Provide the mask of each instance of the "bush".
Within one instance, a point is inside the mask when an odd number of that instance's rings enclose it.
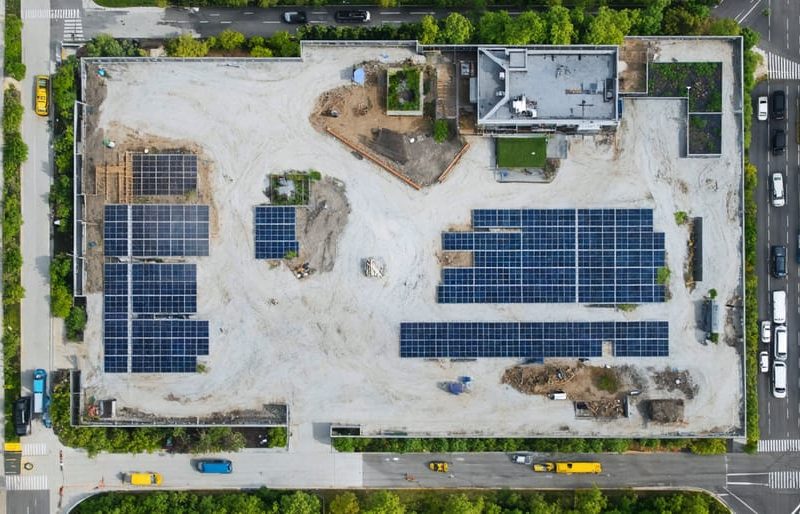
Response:
[[[232,51],[243,47],[246,39],[242,33],[226,29],[217,36],[217,48],[227,51]]]
[[[66,334],[68,340],[75,341],[82,340],[83,335],[83,331],[87,322],[87,315],[84,307],[76,305],[72,305],[68,315],[65,320]]]
[[[665,266],[658,268],[657,273],[656,279],[656,283],[662,285],[666,285],[670,278],[671,273],[669,268]]]
[[[207,43],[194,38],[188,33],[184,33],[177,37],[168,41],[166,45],[167,54],[172,57],[203,57],[208,54],[209,48]]]
[[[9,76],[17,80],[22,80],[26,72],[26,67],[22,60],[22,28],[23,24],[17,15],[10,14],[6,16],[5,25],[5,57],[4,59],[5,73]]]
[[[449,125],[447,121],[442,119],[434,121],[433,133],[434,139],[437,143],[441,143],[445,141],[449,138],[450,134]]]
[[[676,211],[674,214],[675,222],[679,225],[683,225],[687,223],[688,219],[688,214],[684,211]]]
[[[268,447],[286,447],[288,443],[287,431],[285,427],[272,427],[267,429],[267,443]]]

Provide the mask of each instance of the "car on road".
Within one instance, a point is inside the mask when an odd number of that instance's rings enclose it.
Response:
[[[49,77],[44,75],[37,75],[35,78],[36,87],[35,94],[35,113],[40,116],[46,117],[49,113],[49,106],[50,102],[49,97]]]
[[[786,361],[788,356],[788,332],[785,325],[776,326],[775,333],[774,356],[777,361]]]
[[[769,344],[771,341],[771,331],[772,329],[770,320],[765,320],[761,322],[760,331],[760,338],[762,343]]]
[[[283,21],[290,24],[305,24],[307,21],[307,15],[305,11],[290,11],[283,13]]]
[[[774,207],[781,207],[785,205],[785,188],[783,174],[779,172],[776,172],[771,175],[771,202]]]
[[[771,251],[772,273],[774,278],[785,278],[787,273],[786,264],[786,247],[777,245],[771,247]]]
[[[764,96],[760,96],[758,99],[758,108],[757,112],[759,121],[766,121],[768,118],[768,97]]]
[[[776,120],[781,120],[785,118],[786,101],[785,94],[783,90],[776,90],[772,95],[772,106],[773,118]]]
[[[773,397],[781,399],[786,397],[787,373],[786,363],[782,362],[773,362],[773,374],[772,378],[773,386]]]
[[[152,472],[132,472],[127,475],[128,481],[131,485],[143,486],[160,485],[163,483],[163,478],[160,473]]]
[[[354,9],[336,10],[335,16],[335,20],[340,23],[366,23],[370,21],[371,17],[370,12],[366,10]]]
[[[767,351],[763,351],[759,353],[759,359],[760,371],[763,373],[767,373],[769,370],[769,355]]]
[[[786,135],[785,131],[781,129],[774,130],[772,141],[772,151],[773,155],[781,155],[785,152],[786,142]]]
[[[442,461],[432,461],[428,463],[429,469],[435,472],[443,473],[447,473],[449,469],[449,465],[448,462]]]
[[[225,459],[201,459],[196,462],[196,468],[199,472],[204,473],[229,474],[232,472],[232,461]]]
[[[31,397],[20,397],[14,404],[13,419],[14,417],[15,432],[17,436],[24,436],[30,434],[31,412]]]
[[[512,457],[513,462],[520,464],[527,465],[531,465],[533,461],[533,455],[518,454],[514,454]]]

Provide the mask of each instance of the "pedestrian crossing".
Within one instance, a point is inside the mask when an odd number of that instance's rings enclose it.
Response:
[[[800,489],[800,471],[782,471],[780,472],[770,472],[768,476],[768,487],[772,489]]]
[[[800,452],[800,439],[777,439],[773,440],[759,440],[758,442],[757,451],[761,453],[780,452]]]
[[[82,21],[79,17],[75,19],[66,19],[64,23],[64,35],[63,39],[66,41],[83,41],[84,37],[82,25]]]
[[[6,490],[10,491],[33,490],[47,490],[47,475],[8,475],[5,477],[6,485]]]
[[[22,443],[22,456],[41,456],[47,454],[47,447],[46,443]]]
[[[80,18],[80,9],[22,9],[22,20],[41,19],[59,19]]]
[[[768,70],[769,78],[775,80],[800,80],[800,63],[791,60],[775,54],[767,53],[768,63]]]

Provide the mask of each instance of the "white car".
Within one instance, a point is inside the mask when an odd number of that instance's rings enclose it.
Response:
[[[767,351],[763,351],[759,353],[759,359],[760,371],[763,373],[767,373],[769,370],[769,355]]]
[[[759,121],[766,121],[768,118],[768,97],[764,96],[758,97],[758,111],[757,115]]]
[[[767,344],[771,343],[771,322],[767,320],[761,322],[760,333],[760,339],[762,343]]]
[[[771,175],[772,195],[772,205],[775,207],[781,207],[785,205],[785,196],[784,181],[782,173],[776,172]]]

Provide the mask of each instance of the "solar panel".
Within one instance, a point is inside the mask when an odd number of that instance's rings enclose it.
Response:
[[[602,356],[602,342],[609,341],[614,344],[614,355],[622,357],[655,357],[668,356],[668,323],[664,321],[644,321],[640,322],[417,322],[400,323],[400,357],[447,358],[510,357],[539,359],[557,357],[577,358]]]
[[[171,314],[178,315],[195,313],[197,309],[196,265],[192,264],[132,264],[132,304],[133,312],[139,314]]]
[[[179,319],[138,319],[132,321],[132,350],[131,367],[133,373],[196,372],[196,356],[208,354],[209,339],[208,321]]]
[[[443,268],[442,281],[437,291],[439,303],[644,303],[665,301],[664,287],[656,284],[656,270],[665,264],[664,233],[653,233],[652,209],[478,209],[472,211],[473,232],[447,232],[442,234],[442,250],[447,251],[468,251],[473,253],[472,267],[453,269]]]
[[[104,232],[105,243],[104,252],[106,256],[127,257],[207,256],[209,252],[209,207],[204,205],[177,205],[137,204],[135,205],[108,205],[105,209]]]
[[[133,194],[138,196],[147,195],[182,195],[197,189],[197,156],[192,154],[153,154],[135,153],[132,157],[133,179]]]
[[[256,206],[255,211],[255,221],[254,225],[255,239],[255,258],[260,259],[282,259],[290,252],[299,253],[299,243],[296,239],[296,212],[294,207],[286,206]]]

